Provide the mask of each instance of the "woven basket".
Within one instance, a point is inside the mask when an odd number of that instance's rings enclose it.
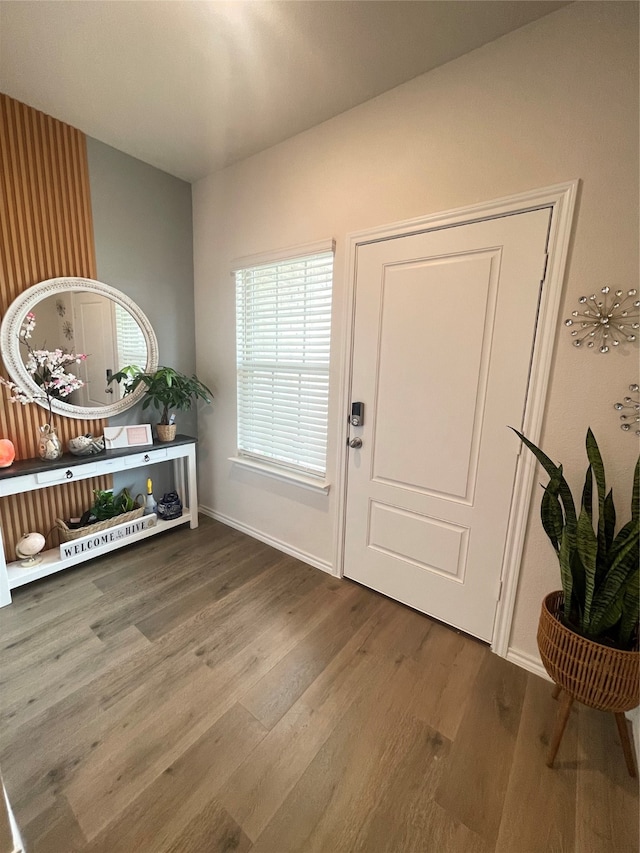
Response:
[[[162,442],[169,442],[174,440],[175,438],[177,428],[175,424],[172,425],[158,424],[157,423],[156,428],[158,440]]]
[[[112,518],[79,528],[75,529],[70,529],[62,519],[56,519],[56,527],[60,536],[61,541],[67,542],[81,538],[92,533],[97,533],[123,523],[128,522],[141,517],[144,512],[144,505],[131,511],[120,514]]]
[[[547,595],[543,601],[537,635],[538,646],[544,666],[553,681],[574,698],[586,705],[595,709],[617,713],[631,710],[640,704],[640,654],[639,650],[624,651],[606,646],[580,636],[564,626],[560,620],[563,609],[563,591],[557,591]]]

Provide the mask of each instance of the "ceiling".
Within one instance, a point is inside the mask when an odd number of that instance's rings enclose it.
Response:
[[[226,2],[203,0],[17,0],[0,0],[0,91],[72,125],[99,140],[187,181],[193,181],[305,130],[421,74],[458,57],[567,4],[563,2],[460,0],[389,0],[238,0]]]

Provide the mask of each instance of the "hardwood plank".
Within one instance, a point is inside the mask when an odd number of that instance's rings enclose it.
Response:
[[[250,553],[239,559],[236,552],[230,566],[230,559],[224,551],[219,558],[223,567],[227,562],[227,569],[217,571],[210,563],[206,563],[205,576],[214,575],[213,579],[207,581],[191,591],[181,591],[180,596],[175,596],[165,605],[156,606],[153,612],[145,616],[136,616],[134,620],[141,632],[151,640],[157,639],[180,625],[191,616],[196,615],[208,604],[214,604],[252,580],[256,579],[264,572],[280,563],[282,559],[282,554],[267,546],[256,553]]]
[[[216,668],[210,666],[204,656],[191,656],[192,662],[183,670],[179,666],[168,691],[166,677],[151,690],[138,688],[134,702],[128,697],[112,707],[125,723],[113,725],[79,771],[66,783],[65,791],[79,823],[88,839],[95,837],[109,821],[112,815],[117,814],[148,785],[169,762],[173,761],[234,704],[253,678],[258,679],[265,671],[257,663],[269,669],[287,650],[286,645],[263,640],[265,652],[261,659],[252,645],[243,648]],[[300,614],[301,631],[311,630],[312,608],[317,611],[317,600],[312,600]],[[287,613],[286,626],[280,628],[292,642],[292,615]],[[99,814],[92,807],[97,797],[102,804]]]
[[[0,762],[13,783],[12,794],[17,815],[26,823],[51,805],[59,795],[64,794],[78,772],[87,772],[87,767],[93,765],[92,754],[105,742],[115,738],[130,726],[130,720],[147,713],[159,695],[168,695],[191,677],[194,671],[203,667],[199,659],[187,651],[163,661],[158,654],[163,650],[152,647],[131,656],[120,665],[98,676],[94,681],[46,709],[43,713],[19,727],[8,730],[8,737],[3,739]]]
[[[99,638],[116,633],[129,624],[138,623],[141,629],[143,620],[168,606],[179,607],[180,599],[192,593],[198,594],[205,585],[210,582],[215,574],[215,566],[206,555],[197,556],[192,553],[181,565],[180,571],[173,565],[158,564],[155,574],[140,583],[137,575],[125,585],[106,593],[102,600],[104,615],[90,625]],[[244,543],[237,543],[227,556],[227,560],[233,562],[233,569],[229,569],[229,574],[237,577],[236,587],[277,563],[282,555],[272,549],[268,549],[270,560],[248,556],[251,549]],[[245,554],[252,564],[245,570]],[[219,598],[224,597],[225,589],[223,585]],[[154,639],[156,635],[150,634],[148,639]],[[228,590],[233,590],[229,580]]]
[[[269,853],[274,850],[321,852],[362,851],[367,853],[460,850],[488,853],[488,849],[477,836],[455,821],[433,802],[431,794],[440,777],[441,769],[451,744],[437,732],[408,713],[407,707],[414,681],[413,674],[403,661],[383,661],[370,685],[344,715],[305,772],[255,843],[254,853]],[[444,838],[462,842],[465,846],[439,846]]]
[[[536,676],[529,675],[509,780],[495,852],[510,853],[516,849],[526,853],[534,853],[539,850],[569,853],[575,849],[577,715],[571,714],[562,742],[563,756],[552,771],[545,764],[554,728],[558,704],[552,697],[552,684]],[[531,809],[531,803],[536,803],[536,809]]]
[[[51,807],[39,815],[21,830],[26,849],[35,853],[79,853],[86,850],[86,840],[65,798],[61,796],[56,798]]]
[[[591,853],[635,853],[640,849],[639,835],[638,779],[630,777],[627,770],[613,715],[578,704],[578,736],[576,818],[576,850],[587,850]],[[564,739],[557,760],[564,761]]]
[[[228,851],[237,851],[237,853],[247,853],[251,848],[251,842],[229,815],[216,801],[212,800],[206,805],[202,811],[189,825],[181,836],[168,847],[158,850],[158,853],[201,853],[206,850],[224,853]]]
[[[266,729],[240,705],[236,704],[171,764],[121,813],[94,840],[88,849],[93,853],[129,853],[133,851],[151,850],[158,851],[179,841],[194,834],[194,828],[203,822],[202,815],[214,798],[217,791],[231,774],[266,734]]]
[[[129,627],[107,643],[91,641],[80,643],[73,648],[73,654],[64,655],[52,666],[47,657],[40,663],[11,678],[11,689],[0,692],[0,721],[12,720],[13,724],[21,725],[43,712],[54,702],[58,702],[95,679],[97,671],[117,668],[140,651],[149,648],[149,642],[133,625]],[[46,690],[41,688],[46,683]],[[59,665],[63,659],[64,666]]]
[[[285,713],[321,673],[333,658],[369,618],[379,606],[378,599],[365,594],[357,587],[352,587],[342,601],[275,666],[243,696],[242,703],[266,728],[272,728]]]
[[[139,582],[142,578],[151,576],[160,569],[173,568],[174,573],[181,571],[184,564],[188,562],[192,555],[209,557],[212,565],[219,565],[218,555],[224,560],[232,559],[231,553],[228,549],[243,541],[243,535],[204,516],[199,518],[199,526],[195,531],[184,527],[175,528],[161,535],[136,543],[134,548],[127,549],[127,560],[124,564],[120,561],[115,562],[108,559],[96,563],[96,575],[94,582],[99,589],[106,592],[115,587],[121,587],[134,577]],[[98,574],[100,566],[104,566],[103,571]]]
[[[285,594],[287,578],[280,584],[276,583],[279,571],[275,570],[266,587],[256,594],[256,600],[272,614],[270,622],[265,619],[261,624],[263,631],[256,636],[255,603],[247,591],[234,601],[227,599],[217,608],[206,608],[194,622],[193,631],[186,622],[178,632],[129,657],[118,666],[96,674],[96,679],[84,689],[53,705],[28,724],[18,728],[11,739],[4,742],[1,760],[8,770],[15,767],[20,783],[16,798],[21,805],[29,801],[29,815],[49,806],[63,785],[76,775],[78,764],[119,726],[120,717],[144,712],[145,703],[153,703],[158,693],[171,691],[174,681],[201,664],[202,654],[193,656],[192,651],[204,652],[196,643],[206,635],[207,626],[226,624],[225,613],[231,621],[246,611],[250,642],[235,656],[225,657],[225,631],[217,633],[215,643],[220,649],[221,666],[217,673],[221,686],[220,695],[225,702],[233,702],[231,691],[260,677],[296,643],[299,633],[312,628],[336,594],[334,580],[305,567],[300,577],[319,579],[319,583],[307,587],[297,584],[287,598]],[[273,602],[279,599],[286,610],[282,611]],[[227,709],[218,703],[216,707],[221,714]],[[305,589],[310,590],[308,598],[301,597]]]
[[[60,573],[65,582],[54,588],[46,588],[40,583],[26,585],[13,591],[14,606],[4,607],[0,613],[0,636],[3,642],[9,642],[14,638],[36,628],[40,628],[59,619],[69,612],[78,613],[89,607],[102,596],[102,592],[90,581],[79,584],[68,571]]]
[[[256,840],[290,792],[349,707],[375,677],[379,664],[371,656],[361,653],[361,649],[368,636],[376,630],[379,619],[375,613],[354,635],[311,686],[273,728],[248,759],[231,778],[218,799],[252,840]]]
[[[435,799],[444,809],[491,845],[496,843],[518,730],[527,677],[524,671],[492,655],[486,655],[473,685],[472,696],[459,728],[443,778],[435,794]]]
[[[416,674],[416,687],[411,698],[411,710],[419,718],[451,740],[455,739],[470,698],[476,675],[485,657],[491,654],[489,649],[481,642],[466,636],[451,628],[435,622],[416,654],[412,655],[408,664],[414,667]]]
[[[155,696],[139,695],[137,705],[126,714],[120,714],[118,722],[91,753],[85,757],[82,765],[66,784],[64,790],[78,822],[88,840],[92,839],[118,814],[148,786],[164,768],[178,757],[208,726],[208,705],[217,698],[218,688],[208,668],[202,664],[174,680],[166,692],[158,692]],[[188,700],[190,695],[198,697],[200,705]]]
[[[539,853],[540,846],[558,853],[628,853],[637,847],[638,790],[627,775],[613,719],[588,710],[576,748],[581,709],[572,716],[554,771],[539,767],[555,706],[546,685],[491,654],[485,646],[357,584],[335,579],[206,518],[198,531],[173,530],[159,549],[134,546],[17,592],[15,604],[0,614],[0,648],[11,646],[0,658],[1,701],[9,710],[0,727],[0,763],[18,822],[29,830],[30,853],[209,851],[257,847],[258,853],[495,853]],[[89,627],[104,620],[107,627],[100,637]]]

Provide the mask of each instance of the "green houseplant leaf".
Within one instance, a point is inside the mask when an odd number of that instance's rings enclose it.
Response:
[[[588,638],[625,648],[637,642],[640,600],[638,569],[640,558],[639,544],[640,516],[640,457],[635,465],[630,518],[616,534],[616,514],[612,489],[607,492],[605,470],[601,454],[593,433],[588,429],[585,444],[589,464],[583,485],[580,512],[577,517],[572,495],[561,465],[555,465],[545,453],[518,431],[513,430],[538,460],[550,478],[541,501],[541,518],[543,527],[558,557],[564,600],[564,620],[566,625]],[[597,519],[594,504],[594,480],[597,493]]]
[[[129,365],[113,375],[110,381],[124,382],[125,394],[131,393],[143,383],[146,391],[142,405],[143,411],[152,405],[161,412],[160,424],[169,424],[170,412],[174,410],[188,410],[198,398],[209,404],[213,396],[211,390],[194,375],[190,376],[181,373],[170,367],[160,366],[154,373],[146,373],[134,365]]]

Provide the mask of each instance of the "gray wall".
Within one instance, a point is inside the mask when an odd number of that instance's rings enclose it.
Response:
[[[160,364],[170,366],[190,375],[195,371],[195,349],[191,185],[87,136],[87,144],[98,279],[120,290],[136,302],[150,320],[158,339]],[[152,406],[143,413],[140,404],[110,421],[111,426],[129,423],[156,423],[160,416]],[[154,477],[154,494],[157,499],[171,487],[170,466],[155,466],[148,474]],[[117,491],[124,486],[142,490],[148,473],[141,470],[114,476],[114,487]],[[178,433],[197,435],[196,410],[177,413]],[[131,482],[135,472],[136,482]]]

